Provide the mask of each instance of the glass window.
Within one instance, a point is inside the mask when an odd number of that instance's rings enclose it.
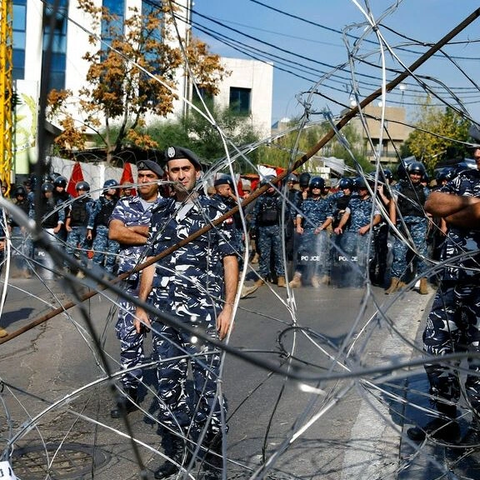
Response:
[[[230,95],[229,106],[230,110],[239,115],[250,115],[251,89],[245,88],[234,87],[230,87]]]
[[[26,0],[14,0],[13,7],[13,16],[12,20],[13,36],[13,80],[25,79],[25,59],[26,37]]]
[[[67,28],[68,4],[67,0],[60,0],[58,9],[55,12],[53,8],[54,5],[52,1],[45,4],[44,13],[43,47],[44,51],[51,46],[51,51],[50,68],[48,80],[48,90],[55,89],[60,90],[65,88],[66,55],[67,43]],[[52,20],[54,21],[52,26]]]

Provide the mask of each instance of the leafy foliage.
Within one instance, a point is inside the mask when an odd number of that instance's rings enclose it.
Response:
[[[255,142],[260,138],[253,128],[248,118],[237,116],[228,109],[211,106],[209,111],[219,129],[213,127],[208,119],[193,109],[187,116],[175,121],[158,122],[144,129],[144,134],[149,137],[162,149],[170,145],[181,145],[195,151],[205,162],[213,162],[226,156],[225,150],[220,131],[237,147]],[[239,161],[237,165],[239,172],[252,171],[245,166],[243,161]],[[234,155],[237,151],[227,142],[227,147],[230,155]],[[256,153],[248,158],[253,163],[257,163]]]
[[[145,133],[145,119],[147,115],[163,117],[172,112],[177,96],[174,92],[177,76],[185,64],[183,52],[171,36],[173,13],[169,2],[163,2],[149,13],[142,16],[136,8],[131,8],[123,23],[105,8],[95,6],[91,0],[79,0],[79,8],[92,18],[92,31],[102,31],[102,36],[109,41],[99,43],[97,36],[91,35],[89,41],[94,49],[83,56],[90,64],[85,85],[78,93],[78,111],[82,116],[81,120],[74,120],[70,106],[74,97],[72,91],[50,92],[49,118],[57,120],[65,131],[56,140],[58,145],[81,148],[84,144],[87,128],[95,132],[107,151],[107,158],[128,144],[151,148],[156,146],[154,140]],[[209,52],[207,45],[194,37],[185,46],[185,55],[188,61],[189,72],[202,89],[213,94],[217,93],[218,82],[226,73],[220,62],[220,57]]]
[[[291,157],[291,153],[296,146],[299,155],[310,150],[331,129],[327,121],[323,123],[303,128],[300,134],[295,130],[287,134],[275,141],[274,145],[262,149],[261,155],[264,163],[275,166],[287,167]],[[349,146],[349,150],[336,138],[330,141],[317,155],[324,157],[334,157],[345,160],[345,165],[353,171],[357,171],[359,167],[366,172],[372,171],[373,167],[364,156],[361,152],[361,140],[358,134],[352,126],[346,125],[341,131]],[[316,159],[312,159],[304,165],[301,169],[307,171],[312,169],[312,162]],[[289,126],[293,128],[299,121],[293,120]],[[293,159],[296,160],[297,156]]]
[[[470,122],[448,107],[444,109],[432,105],[431,97],[418,101],[418,108],[416,112],[416,120],[414,124],[416,128],[409,136],[405,144],[405,149],[401,151],[404,153],[409,152],[425,164],[428,172],[432,173],[437,163],[452,151],[452,149],[457,151],[458,156],[463,156],[463,147],[458,147],[458,141],[466,141],[468,138],[468,130]]]

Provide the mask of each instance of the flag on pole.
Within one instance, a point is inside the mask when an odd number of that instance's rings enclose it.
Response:
[[[131,184],[132,188],[128,189],[130,190],[130,195],[137,195],[136,190],[133,186],[134,180],[131,165],[129,162],[125,162],[124,165],[121,178],[119,184],[123,186],[122,191],[127,190],[126,186]]]
[[[76,162],[74,165],[69,182],[67,188],[67,192],[73,197],[77,197],[78,193],[76,189],[76,186],[78,182],[84,181],[83,172],[81,166],[79,162]]]

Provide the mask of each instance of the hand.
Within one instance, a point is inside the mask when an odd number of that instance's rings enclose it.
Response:
[[[343,233],[343,231],[342,227],[337,227],[334,229],[334,233],[338,235]]]
[[[137,307],[134,320],[134,326],[137,333],[139,334],[143,333],[148,330],[151,326],[151,324],[150,319],[148,314],[143,308]]]
[[[220,341],[224,339],[228,333],[232,324],[233,306],[226,303],[222,311],[218,316],[216,320],[216,326]]]

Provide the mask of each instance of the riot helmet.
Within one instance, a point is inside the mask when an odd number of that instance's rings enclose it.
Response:
[[[76,184],[75,188],[77,192],[81,190],[88,192],[90,191],[90,186],[88,182],[84,181],[81,181]]]

